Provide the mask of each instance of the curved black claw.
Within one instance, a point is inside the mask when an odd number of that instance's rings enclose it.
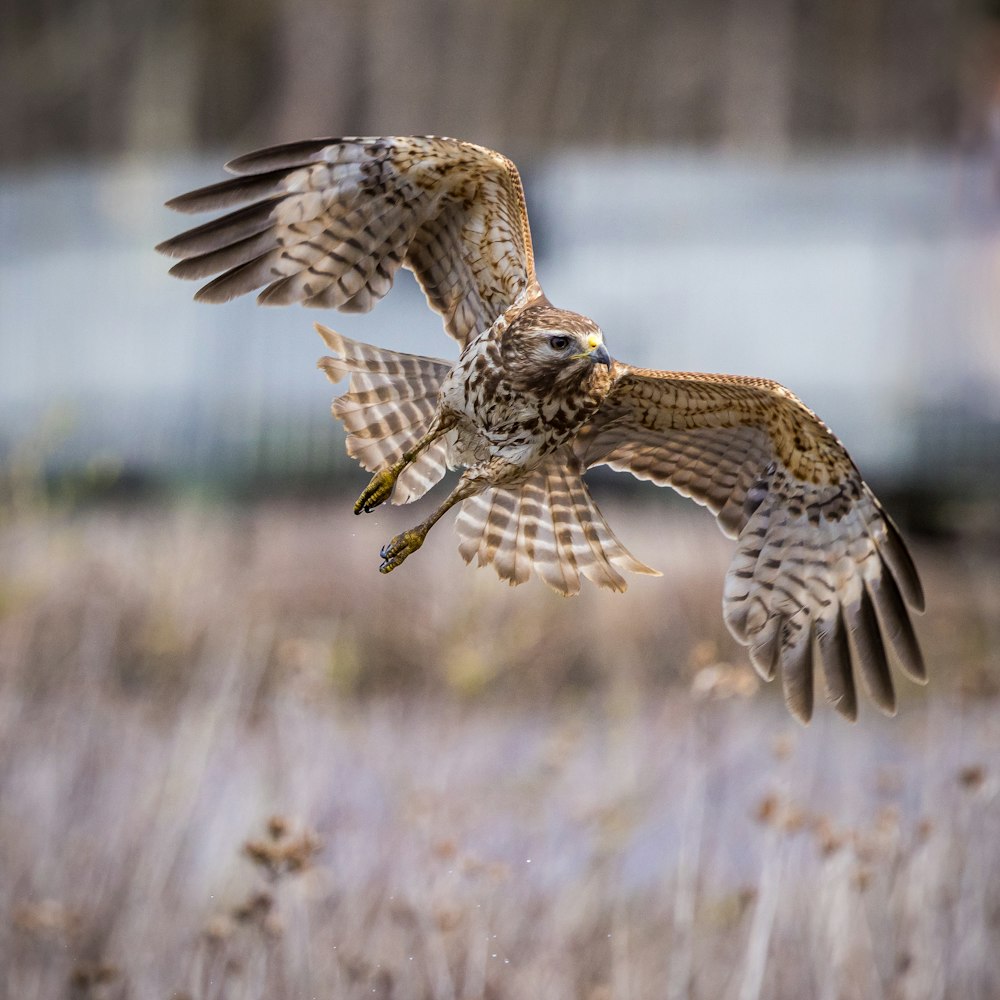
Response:
[[[391,496],[398,474],[394,469],[390,467],[375,474],[354,505],[354,514],[369,513],[383,503]]]
[[[387,574],[399,566],[407,557],[422,546],[426,533],[417,529],[411,529],[396,536],[383,546],[379,553],[383,561],[379,568],[380,573]]]

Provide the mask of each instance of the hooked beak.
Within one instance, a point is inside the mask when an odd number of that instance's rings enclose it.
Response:
[[[573,355],[573,358],[580,359],[588,358],[593,364],[602,364],[610,369],[612,365],[612,359],[604,344],[600,333],[594,332],[589,335],[587,342],[588,350],[579,354]]]
[[[603,342],[589,352],[587,356],[593,364],[604,364],[609,370],[612,365],[612,359]]]

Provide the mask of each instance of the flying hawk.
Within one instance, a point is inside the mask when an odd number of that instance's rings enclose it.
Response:
[[[563,595],[577,593],[582,576],[612,590],[626,590],[625,571],[658,575],[628,552],[607,524],[582,479],[586,470],[601,464],[664,485],[708,507],[737,545],[724,587],[724,620],[764,679],[780,669],[787,706],[804,722],[812,713],[814,651],[819,650],[828,698],[845,717],[857,717],[854,665],[875,705],[890,714],[896,705],[886,648],[910,678],[923,683],[927,675],[907,609],[923,610],[922,586],[904,542],[836,436],[785,387],[766,379],[642,369],[613,360],[594,321],[550,304],[537,281],[522,183],[512,161],[473,143],[438,137],[320,138],[243,155],[226,166],[237,177],[175,198],[167,204],[182,212],[228,209],[227,214],[160,244],[157,250],[180,259],[170,273],[195,280],[216,275],[195,298],[218,303],[260,288],[258,301],[367,312],[388,292],[400,265],[411,270],[461,352],[456,362],[381,350],[316,326],[333,354],[319,362],[332,381],[349,380],[332,411],[346,425],[348,453],[375,475],[354,506],[358,514],[389,500],[408,504],[436,484],[448,468],[465,468],[452,493],[424,520],[383,546],[381,572],[391,572],[419,547],[438,518],[460,503],[457,525],[464,559],[493,565],[500,578],[517,585],[534,574]]]

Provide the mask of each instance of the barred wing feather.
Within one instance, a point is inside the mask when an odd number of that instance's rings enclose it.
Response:
[[[443,316],[446,332],[464,346],[472,335],[489,327],[519,296],[536,289],[532,249],[522,185],[516,167],[504,156],[474,144],[438,137],[325,138],[279,146],[242,156],[226,166],[240,176],[174,198],[167,205],[185,213],[231,209],[221,217],[165,241],[156,249],[181,260],[171,271],[181,278],[200,279],[218,275],[196,293],[200,300],[219,302],[262,288],[257,301],[268,304],[300,303],[350,312],[367,312],[388,292],[400,265],[413,271],[433,309]]]
[[[577,452],[585,466],[605,465],[672,488],[708,507],[738,544],[725,584],[723,601],[725,621],[736,639],[747,646],[755,669],[768,680],[780,669],[786,701],[794,714],[805,722],[812,712],[814,652],[819,650],[828,697],[845,717],[856,717],[855,670],[875,705],[892,714],[896,701],[885,648],[889,645],[907,676],[923,683],[926,672],[907,609],[922,611],[924,598],[917,573],[901,537],[839,441],[817,417],[785,388],[768,380],[704,374],[657,372],[618,364],[615,384],[603,407],[577,438]]]

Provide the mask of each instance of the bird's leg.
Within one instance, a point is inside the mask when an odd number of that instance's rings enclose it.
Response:
[[[381,573],[388,573],[399,566],[408,556],[420,548],[433,525],[449,510],[459,502],[477,494],[487,487],[488,483],[484,478],[470,470],[464,473],[456,487],[440,506],[418,525],[395,536],[381,549],[380,554],[383,561],[379,568]]]
[[[405,454],[401,459],[389,467],[379,470],[372,478],[353,506],[355,515],[370,512],[387,500],[390,496],[399,476],[412,458],[408,459]]]
[[[428,447],[453,426],[454,420],[435,419],[430,430],[393,464],[375,473],[367,486],[354,504],[354,514],[369,513],[383,503],[390,497],[398,478],[407,466],[411,463]]]

